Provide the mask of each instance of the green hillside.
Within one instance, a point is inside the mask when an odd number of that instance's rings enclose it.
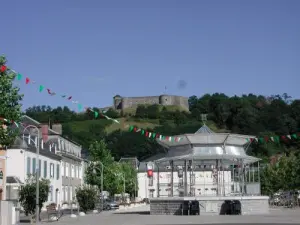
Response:
[[[119,112],[112,110],[107,110],[106,115],[112,118],[119,120],[120,124],[114,123],[101,117],[95,118],[93,113],[88,111],[84,113],[78,114],[72,111],[68,107],[52,109],[46,106],[39,106],[30,108],[26,111],[27,115],[39,121],[48,123],[49,119],[54,122],[58,122],[63,124],[63,135],[68,137],[77,142],[87,149],[92,142],[96,140],[104,139],[113,155],[117,160],[121,157],[137,157],[140,159],[153,155],[162,150],[160,146],[156,143],[154,139],[147,138],[140,133],[128,132],[128,126],[133,125],[157,133],[167,136],[196,132],[202,125],[201,118],[201,114],[207,114],[207,124],[214,132],[228,132],[252,135],[262,137],[259,143],[255,143],[248,149],[248,153],[266,159],[277,153],[296,151],[300,148],[298,141],[300,138],[287,142],[280,139],[279,143],[270,142],[266,143],[262,142],[272,135],[278,136],[296,133],[300,132],[300,100],[294,100],[293,102],[287,94],[267,97],[250,94],[239,97],[237,96],[229,97],[223,94],[216,93],[212,95],[205,95],[200,98],[193,96],[189,97],[190,112],[183,111],[176,107],[171,106],[165,107],[158,105],[141,105],[134,109],[134,115],[128,112]]]

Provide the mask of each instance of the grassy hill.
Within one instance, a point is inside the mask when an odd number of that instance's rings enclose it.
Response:
[[[106,119],[94,120],[76,121],[63,124],[64,125],[68,125],[74,133],[85,132],[92,127],[99,127],[99,129],[104,128],[107,134],[109,134],[118,129],[125,131],[132,125],[140,128],[147,129],[152,129],[160,127],[162,128],[164,125],[159,124],[159,120],[155,119],[147,119],[127,118],[119,118],[116,120],[120,121],[120,124],[115,123]],[[189,133],[193,133],[197,131],[203,124],[199,121],[190,121],[184,124],[177,126],[174,122],[170,120],[171,121],[166,121],[169,127],[178,130],[186,131]],[[210,121],[207,121],[207,125],[215,132],[227,132],[226,130],[222,130],[218,129],[214,122]],[[178,133],[183,133],[182,131]]]
[[[159,107],[159,112],[160,112],[164,109],[169,112],[173,112],[178,111],[182,112],[183,111],[187,111],[186,109],[180,106],[172,105],[169,106],[157,105],[158,109]],[[123,114],[126,115],[134,116],[136,113],[136,111],[137,107],[131,107],[133,108],[128,108],[123,110]],[[143,106],[147,107],[151,105],[146,104]]]
[[[128,126],[126,125],[132,125],[137,126],[137,127],[146,129],[147,128],[154,128],[158,126],[159,126],[158,121],[156,120],[150,121],[152,120],[146,121],[133,121],[129,119],[123,118],[119,118],[116,120],[120,121],[120,124],[112,122],[108,120],[104,119],[97,120],[93,120],[77,121],[65,123],[62,125],[69,125],[73,132],[81,132],[89,130],[89,128],[93,126],[98,127],[104,127],[106,132],[109,134],[110,133],[114,131],[119,129],[124,130],[128,130]]]

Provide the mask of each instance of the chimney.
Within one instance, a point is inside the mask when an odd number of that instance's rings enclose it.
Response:
[[[47,143],[48,137],[48,125],[41,125],[40,132],[42,136],[44,144],[46,141]]]
[[[53,130],[59,134],[60,135],[62,135],[62,125],[60,124],[53,124],[52,126],[52,130]]]

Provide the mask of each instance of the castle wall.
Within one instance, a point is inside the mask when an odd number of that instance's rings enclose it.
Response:
[[[133,107],[137,107],[139,105],[144,104],[148,104],[152,105],[155,104],[159,104],[159,96],[148,96],[144,97],[124,97],[122,100],[122,109],[130,108]]]
[[[159,95],[160,104],[163,105],[175,105],[180,106],[186,109],[187,110],[189,110],[188,99],[188,98],[180,96],[165,95],[161,95],[160,97]]]
[[[168,105],[175,105],[180,106],[185,109],[189,111],[188,99],[187,97],[168,95],[163,95],[159,96],[155,96],[135,97],[131,97],[115,98],[114,101],[114,105],[115,109],[122,109],[122,110],[127,108],[136,107],[139,105],[144,104],[155,105],[153,104]]]

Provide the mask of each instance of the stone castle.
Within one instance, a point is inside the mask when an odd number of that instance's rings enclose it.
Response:
[[[137,107],[139,105],[146,104],[150,105],[157,104],[167,106],[173,105],[175,106],[179,106],[188,111],[189,109],[188,98],[186,97],[170,95],[151,96],[139,97],[122,97],[119,95],[117,95],[113,97],[113,108],[117,110],[124,110],[124,109]]]

